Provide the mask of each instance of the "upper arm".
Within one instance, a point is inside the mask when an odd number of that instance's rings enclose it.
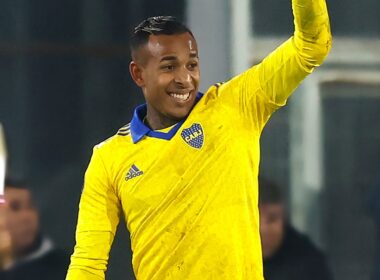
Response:
[[[221,85],[218,89],[218,95],[223,104],[234,109],[240,120],[248,123],[252,125],[260,132],[273,112],[280,107],[286,104],[287,99],[297,86],[308,74],[301,66],[292,39],[289,39],[268,56],[259,64],[251,68],[227,82]]]

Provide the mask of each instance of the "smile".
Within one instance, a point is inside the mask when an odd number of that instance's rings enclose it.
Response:
[[[179,101],[186,101],[188,100],[190,96],[190,92],[186,92],[188,93],[180,93],[182,94],[176,93],[170,93],[169,95],[175,99]]]

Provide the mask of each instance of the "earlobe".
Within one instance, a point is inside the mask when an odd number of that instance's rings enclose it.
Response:
[[[142,75],[142,70],[138,64],[134,61],[131,61],[129,65],[129,70],[132,78],[139,87],[143,87],[144,85],[144,81]]]

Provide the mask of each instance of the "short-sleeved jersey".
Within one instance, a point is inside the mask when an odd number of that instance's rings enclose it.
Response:
[[[259,224],[257,179],[259,167],[259,139],[263,128],[272,113],[286,102],[289,95],[311,70],[321,62],[329,48],[328,19],[324,0],[312,2],[321,6],[319,15],[318,36],[314,38],[315,42],[305,42],[296,36],[288,40],[261,63],[227,82],[210,87],[203,96],[199,95],[196,104],[186,119],[166,131],[151,131],[143,122],[146,106],[137,107],[131,123],[120,129],[116,135],[95,147],[91,161],[86,173],[76,234],[77,241],[67,279],[103,279],[109,252],[120,216],[124,216],[130,235],[133,254],[132,264],[137,280],[186,279],[224,279],[232,280],[263,279]],[[312,49],[303,47],[308,44],[313,45]]]

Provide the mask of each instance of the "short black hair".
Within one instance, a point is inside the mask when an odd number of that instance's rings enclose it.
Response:
[[[4,184],[5,188],[10,187],[21,189],[29,189],[27,186],[26,180],[22,178],[16,177],[6,176]]]
[[[185,33],[187,32],[194,38],[193,34],[187,26],[172,16],[153,16],[155,17],[150,17],[144,20],[139,24],[135,27],[130,39],[130,51],[132,52],[136,50],[147,43],[150,35],[173,35]]]
[[[274,182],[260,175],[259,178],[259,204],[270,203],[280,204],[284,202],[282,192],[278,185]]]

